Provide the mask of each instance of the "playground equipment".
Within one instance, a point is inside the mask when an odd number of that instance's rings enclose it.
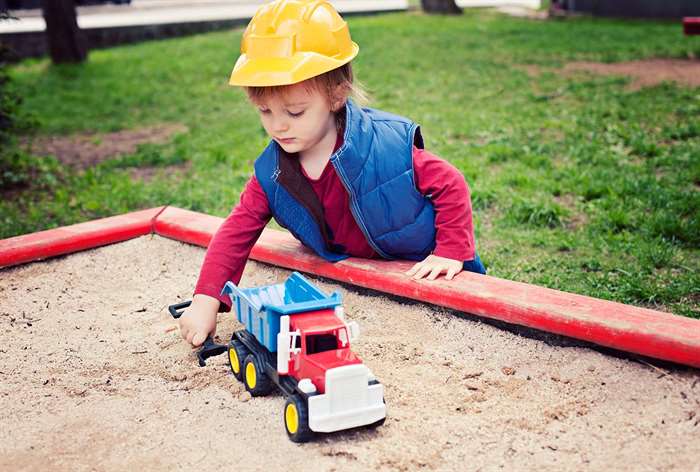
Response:
[[[683,19],[684,34],[689,36],[690,35],[700,35],[700,17],[687,17]]]

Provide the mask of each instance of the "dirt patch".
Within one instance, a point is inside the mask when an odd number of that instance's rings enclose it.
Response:
[[[164,173],[168,175],[171,183],[173,185],[178,182],[187,175],[188,171],[192,168],[192,163],[188,161],[181,164],[166,166],[157,166],[135,167],[130,169],[130,175],[132,180],[140,180],[144,182],[149,182],[155,178],[159,174]]]
[[[700,60],[662,59],[651,59],[618,63],[576,62],[567,64],[562,70],[564,74],[583,71],[601,75],[611,75],[626,76],[632,79],[628,86],[628,90],[638,90],[645,87],[654,86],[666,82],[675,82],[680,85],[692,87],[700,87]]]
[[[581,212],[577,204],[577,196],[572,194],[562,194],[564,195],[555,196],[554,201],[559,205],[568,211],[568,215],[565,219],[567,229],[576,230],[584,226],[588,223],[587,215]]]
[[[654,86],[666,82],[675,82],[681,85],[692,87],[700,87],[700,60],[664,59],[649,59],[645,60],[615,63],[584,62],[584,61],[568,63],[564,67],[559,69],[529,64],[519,64],[512,67],[525,73],[531,78],[537,78],[546,72],[556,72],[568,77],[579,72],[586,72],[601,75],[625,76],[632,79],[626,89],[631,90],[638,90],[645,87]]]
[[[122,155],[133,154],[142,143],[163,144],[169,142],[175,134],[187,133],[188,128],[181,124],[165,124],[131,130],[124,130],[111,133],[89,134],[77,134],[69,136],[44,137],[34,140],[31,146],[32,153],[36,155],[53,155],[63,164],[78,169],[84,169],[109,159]]]
[[[524,72],[531,78],[538,78],[542,73],[544,69],[540,66],[532,64],[518,64],[512,66],[516,69]]]
[[[175,331],[165,306],[190,297],[205,250],[150,235],[92,251],[0,271],[0,440],[0,470],[174,470],[178,469],[223,470],[234,464],[237,470],[304,470],[332,471],[381,470],[697,470],[700,442],[687,440],[700,435],[700,373],[695,370],[652,366],[608,356],[586,348],[557,346],[525,337],[427,305],[397,301],[317,280],[323,291],[340,290],[348,318],[359,322],[362,334],[354,348],[385,386],[388,417],[384,426],[327,435],[303,446],[288,441],[281,419],[284,400],[280,394],[251,399],[230,372],[225,355],[210,360],[206,368],[199,368],[193,353]],[[241,285],[254,286],[282,281],[289,271],[249,262]],[[219,316],[219,339],[224,341],[239,327],[231,314]]]

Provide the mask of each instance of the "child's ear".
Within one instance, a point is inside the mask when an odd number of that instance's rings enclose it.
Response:
[[[334,101],[331,111],[336,112],[342,109],[346,103],[346,99],[342,98]]]
[[[345,92],[345,88],[342,84],[338,84],[333,90],[331,106],[331,111],[336,112],[342,108],[345,104],[347,100],[347,97]]]

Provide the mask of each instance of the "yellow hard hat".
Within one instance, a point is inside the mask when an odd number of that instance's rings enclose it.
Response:
[[[259,8],[244,32],[241,44],[241,55],[236,62],[229,81],[230,85],[247,86],[276,86],[294,84],[337,68],[349,62],[357,55],[359,48],[351,39],[347,24],[328,1],[320,0],[276,0]]]

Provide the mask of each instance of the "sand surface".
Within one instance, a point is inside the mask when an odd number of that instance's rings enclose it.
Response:
[[[311,471],[382,470],[661,470],[700,471],[700,371],[656,366],[610,356],[584,347],[563,347],[505,331],[476,320],[422,304],[405,303],[322,281],[317,283],[324,291],[341,290],[348,318],[359,322],[362,334],[354,348],[384,385],[389,417],[383,427],[324,435],[311,444],[297,445],[287,439],[282,422],[283,397],[279,394],[252,399],[230,373],[225,355],[210,360],[206,368],[198,367],[192,350],[180,338],[165,307],[190,297],[205,251],[199,248],[151,236],[87,252],[0,271],[0,470],[222,470]],[[241,283],[243,287],[281,282],[289,272],[250,262]],[[217,328],[222,343],[239,327],[231,315],[221,315]]]

